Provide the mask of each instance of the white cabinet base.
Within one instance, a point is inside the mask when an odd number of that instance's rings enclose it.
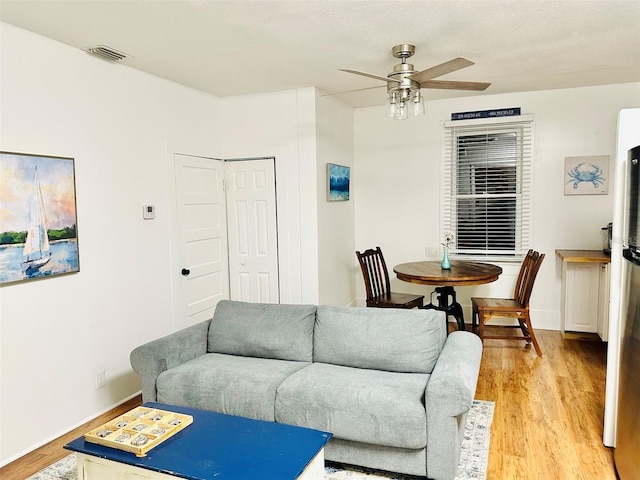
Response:
[[[590,333],[598,333],[605,342],[608,336],[609,280],[609,258],[598,251],[562,250],[556,250],[557,255],[562,259],[562,303],[561,307],[562,319],[561,328],[562,332],[568,331]]]

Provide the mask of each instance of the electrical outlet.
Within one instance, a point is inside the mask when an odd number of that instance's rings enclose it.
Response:
[[[425,256],[428,258],[434,257],[438,257],[439,255],[439,249],[436,247],[426,247],[425,252]]]
[[[102,371],[98,372],[96,378],[96,389],[100,389],[105,387],[106,379],[106,371]]]

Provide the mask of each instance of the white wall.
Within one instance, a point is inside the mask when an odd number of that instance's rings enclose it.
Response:
[[[566,156],[609,155],[612,169],[616,151],[616,128],[618,111],[622,108],[640,106],[640,83],[499,95],[487,95],[426,102],[426,115],[403,121],[395,121],[385,117],[383,107],[358,109],[355,115],[355,168],[358,174],[356,181],[355,239],[357,249],[380,245],[391,270],[394,264],[425,259],[425,248],[438,248],[442,240],[439,225],[440,176],[442,152],[441,142],[443,123],[450,120],[450,113],[521,106],[523,114],[533,114],[535,146],[533,247],[547,255],[541,268],[532,297],[533,325],[545,329],[560,329],[560,262],[556,259],[555,250],[560,248],[601,249],[600,228],[611,221],[613,213],[613,183],[607,195],[581,196],[564,196],[563,160]],[[458,289],[458,299],[465,309],[465,316],[470,319],[470,295],[511,295],[519,265],[504,264],[505,273],[494,284]],[[408,284],[394,279],[391,287],[413,292],[429,292],[432,288]],[[356,277],[359,298],[365,297],[362,282]]]
[[[129,367],[129,352],[138,344],[169,332],[171,323],[170,242],[168,183],[165,141],[218,143],[215,126],[217,98],[138,72],[125,66],[105,62],[83,52],[1,23],[1,150],[71,157],[75,159],[80,266],[80,273],[0,287],[1,402],[0,425],[0,460],[2,464],[138,392],[139,380]],[[154,221],[142,220],[141,205],[155,203],[158,215]],[[107,387],[96,390],[97,371],[107,371]]]
[[[354,143],[354,133],[353,126],[354,112],[352,108],[328,96],[318,97],[316,118],[317,160],[317,172],[318,263],[319,303],[333,305],[348,305],[356,298],[353,276],[356,269],[354,235],[354,206],[356,201],[352,189],[349,201],[328,202],[327,197],[327,164],[331,163],[352,167],[351,174],[352,183],[357,172],[353,169]]]
[[[141,385],[129,366],[129,353],[135,346],[172,331],[172,260],[175,256],[175,226],[170,215],[174,200],[172,152],[228,158],[274,156],[276,161],[281,289],[281,301],[291,303],[318,303],[320,297],[318,244],[331,245],[331,239],[317,237],[333,219],[319,216],[317,204],[321,181],[318,176],[319,156],[338,154],[342,163],[352,162],[352,108],[334,104],[322,108],[322,128],[335,122],[333,136],[316,142],[316,102],[318,94],[314,88],[221,99],[119,65],[106,62],[78,50],[0,22],[2,49],[0,87],[1,150],[71,157],[75,158],[80,262],[80,273],[0,287],[0,466],[7,463],[136,394]],[[353,286],[350,271],[337,269],[325,282]],[[154,221],[142,220],[141,205],[155,203],[158,215]],[[328,299],[347,304],[353,296],[353,288],[329,295]],[[343,239],[353,235],[353,220],[346,219],[338,231]],[[340,256],[353,253],[353,240],[330,253]],[[96,374],[104,369],[107,373],[107,386],[96,390]]]

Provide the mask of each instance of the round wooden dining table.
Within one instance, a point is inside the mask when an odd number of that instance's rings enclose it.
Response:
[[[422,261],[406,263],[396,265],[393,269],[398,279],[412,283],[427,285],[436,285],[435,291],[437,295],[438,304],[436,305],[431,302],[421,308],[441,310],[454,317],[458,326],[458,330],[465,330],[462,306],[456,301],[455,286],[469,286],[490,283],[498,279],[502,272],[502,268],[494,264],[457,260],[451,260],[451,269],[442,269],[440,261]]]

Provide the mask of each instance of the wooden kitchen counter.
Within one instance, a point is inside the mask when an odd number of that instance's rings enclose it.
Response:
[[[601,250],[579,250],[559,249],[555,249],[556,255],[566,262],[577,263],[610,263],[611,260],[610,255],[606,254]]]

